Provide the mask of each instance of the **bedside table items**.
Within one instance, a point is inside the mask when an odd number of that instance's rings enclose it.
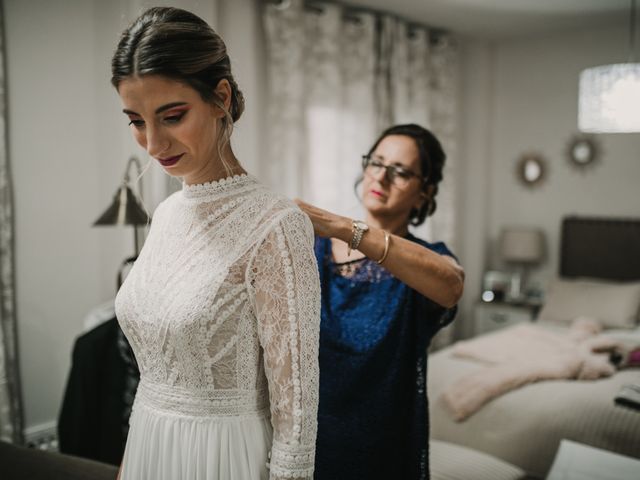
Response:
[[[496,299],[495,294],[493,291],[489,290],[483,290],[481,297],[482,301],[488,303],[492,302]]]
[[[501,302],[505,300],[507,292],[509,291],[511,283],[511,274],[499,271],[486,271],[483,278],[482,299],[485,302]]]
[[[500,237],[500,254],[503,260],[514,267],[516,271],[512,274],[510,286],[506,296],[507,301],[518,303],[523,301],[524,297],[524,293],[527,289],[526,278],[527,268],[541,263],[545,255],[545,239],[543,231],[537,228],[525,227],[517,227],[512,226],[503,228]]]
[[[514,274],[513,273],[498,271],[489,271],[484,274],[481,298],[482,302],[487,303],[527,304],[538,306],[543,305],[544,293],[539,284],[535,282],[527,282],[527,287],[517,299],[511,297],[510,292]],[[521,280],[514,280],[517,283]]]
[[[542,230],[530,227],[509,226],[503,228],[500,234],[498,252],[504,263],[510,267],[511,271],[490,270],[484,273],[483,279],[481,299],[474,308],[474,331],[476,335],[486,333],[500,328],[534,320],[542,304],[544,294],[537,284],[527,282],[527,269],[542,262],[545,255],[545,238]]]

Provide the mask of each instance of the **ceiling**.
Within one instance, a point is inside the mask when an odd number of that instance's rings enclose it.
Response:
[[[471,37],[494,39],[525,36],[569,29],[586,28],[616,23],[625,24],[629,19],[631,0],[344,0],[347,4],[390,12],[407,19],[411,19],[430,26],[443,28]]]

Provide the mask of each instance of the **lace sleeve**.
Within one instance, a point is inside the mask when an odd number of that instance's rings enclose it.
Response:
[[[313,229],[308,217],[299,211],[291,210],[277,224],[259,245],[248,270],[249,288],[254,297],[258,326],[259,339],[263,349],[265,372],[268,380],[273,440],[270,461],[270,479],[313,479],[317,425],[318,383],[319,378],[318,353],[320,310],[320,291],[318,271],[313,249]]]

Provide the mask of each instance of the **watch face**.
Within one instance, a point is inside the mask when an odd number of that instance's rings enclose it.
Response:
[[[369,229],[369,226],[365,223],[361,221],[356,221],[355,224],[357,228],[361,230],[366,231]]]

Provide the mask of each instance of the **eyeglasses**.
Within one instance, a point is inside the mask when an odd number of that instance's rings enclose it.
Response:
[[[373,176],[377,176],[384,168],[385,172],[385,178],[392,184],[400,188],[404,188],[408,186],[412,178],[417,178],[423,181],[427,180],[420,175],[408,169],[395,165],[385,165],[380,159],[370,155],[362,155],[362,165],[364,173]]]

